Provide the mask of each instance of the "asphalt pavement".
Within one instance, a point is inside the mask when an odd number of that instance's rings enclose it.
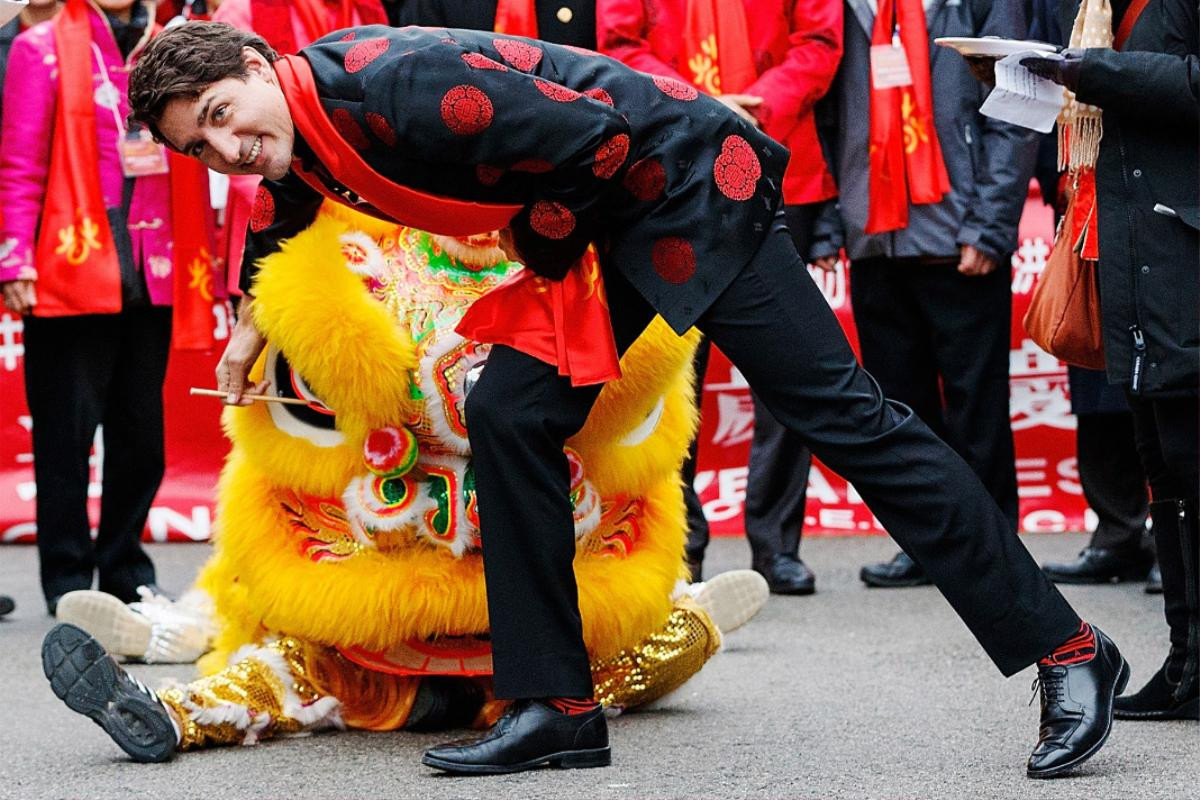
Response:
[[[537,772],[503,777],[459,778],[441,776],[418,763],[423,750],[446,736],[405,733],[337,732],[178,755],[166,765],[135,765],[90,721],[69,711],[51,694],[40,668],[39,641],[52,625],[38,591],[36,556],[32,546],[0,546],[0,591],[14,596],[19,606],[0,626],[0,799],[72,798],[241,800],[245,798],[419,798],[634,800],[644,798],[759,798],[775,800],[870,798],[889,800],[992,798],[1067,800],[1191,799],[1199,796],[1200,724],[1117,722],[1107,745],[1072,778],[1035,782],[1024,777],[1024,762],[1037,737],[1038,705],[1028,706],[1033,669],[1004,680],[934,589],[869,590],[856,579],[862,563],[890,558],[895,548],[885,537],[811,539],[803,544],[803,555],[818,576],[818,594],[802,598],[774,597],[757,619],[728,637],[724,649],[689,683],[651,708],[610,720],[614,765],[605,769]],[[1140,584],[1064,587],[1065,594],[1085,618],[1103,628],[1120,645],[1132,667],[1135,688],[1160,665],[1167,643],[1160,598],[1144,595]],[[151,548],[163,587],[181,592],[208,554],[206,545],[159,545]],[[1025,536],[1026,544],[1039,560],[1070,558],[1086,541],[1078,533]],[[705,568],[711,573],[748,565],[749,551],[743,539],[715,539]],[[133,671],[149,685],[191,677],[190,666],[134,666]]]

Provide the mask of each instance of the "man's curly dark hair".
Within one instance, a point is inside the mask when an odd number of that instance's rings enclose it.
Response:
[[[248,74],[242,48],[249,47],[261,53],[272,64],[280,57],[261,36],[235,28],[225,23],[202,21],[191,21],[168,29],[151,40],[139,58],[130,76],[128,94],[131,110],[128,120],[131,126],[138,124],[146,126],[158,141],[165,142],[158,125],[168,103],[175,98],[190,100],[199,97],[210,85],[228,78],[247,78]]]

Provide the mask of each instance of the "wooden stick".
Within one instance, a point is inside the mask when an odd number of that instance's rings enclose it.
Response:
[[[267,395],[243,394],[242,397],[257,401],[296,405],[309,405],[308,401],[300,398],[296,398]],[[215,390],[191,387],[189,393],[193,395],[222,398],[228,397],[228,393]]]

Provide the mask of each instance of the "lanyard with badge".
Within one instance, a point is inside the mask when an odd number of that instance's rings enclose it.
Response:
[[[154,140],[149,130],[141,125],[127,129],[119,113],[120,93],[110,78],[99,47],[93,41],[91,45],[101,74],[102,84],[96,90],[94,98],[97,105],[108,108],[112,112],[117,131],[117,144],[125,178],[131,178],[167,174],[168,168],[166,149]]]
[[[900,38],[900,27],[897,17],[897,4],[903,0],[893,0],[892,7],[893,31],[891,43],[872,45],[870,49],[870,63],[873,89],[879,90],[911,86],[913,82],[908,60]]]

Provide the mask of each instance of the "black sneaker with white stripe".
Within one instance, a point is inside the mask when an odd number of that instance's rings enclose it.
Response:
[[[167,710],[155,694],[117,664],[97,641],[82,629],[69,624],[58,624],[46,635],[42,648],[43,669],[55,695],[71,709],[92,719],[133,759],[140,762],[162,762],[170,758],[175,751],[177,742],[175,730]]]

